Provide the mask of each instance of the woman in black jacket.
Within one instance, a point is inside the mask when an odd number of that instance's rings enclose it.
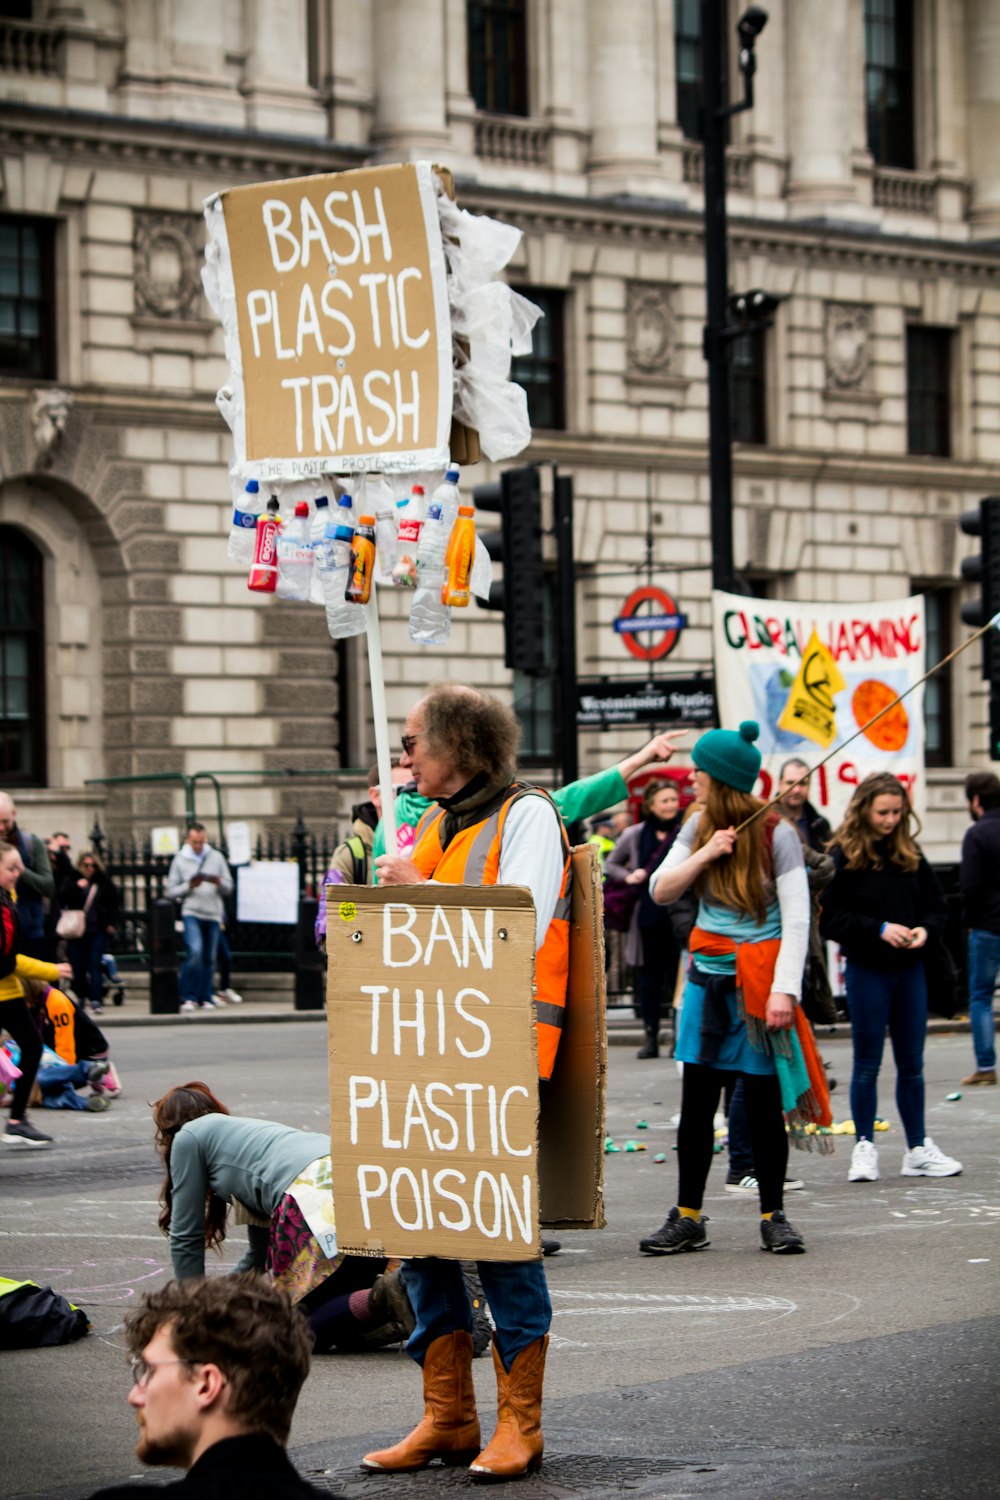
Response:
[[[92,1010],[98,1014],[103,1008],[103,985],[102,958],[108,939],[114,935],[119,918],[120,902],[117,888],[93,853],[86,852],[79,858],[71,876],[61,886],[59,894],[62,910],[82,910],[85,914],[85,928],[83,936],[69,940],[68,955],[73,971],[73,985],[78,999],[83,1002],[88,993]]]
[[[873,1138],[877,1101],[877,1083],[888,1026],[897,1068],[896,1101],[908,1143],[901,1170],[904,1176],[944,1177],[961,1173],[961,1163],[944,1155],[925,1133],[923,1059],[928,1009],[923,950],[929,938],[940,939],[947,911],[941,889],[913,834],[920,829],[903,784],[889,773],[873,773],[858,786],[831,844],[836,874],[822,898],[821,935],[840,944],[846,958],[846,987],[854,1050],[850,1095],[856,1138],[848,1181],[877,1181],[880,1174]]]
[[[640,1059],[655,1058],[659,1056],[659,1034],[664,1006],[672,1004],[680,951],[674,932],[670,910],[652,901],[648,889],[650,875],[667,854],[681,824],[678,790],[674,783],[655,778],[646,784],[642,802],[642,821],[625,830],[604,862],[605,880],[642,887],[630,921],[625,959],[636,968],[637,998],[647,1040],[637,1054]]]

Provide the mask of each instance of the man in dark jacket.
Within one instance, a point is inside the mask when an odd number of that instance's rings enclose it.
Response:
[[[831,835],[831,825],[808,800],[811,771],[804,761],[792,758],[780,768],[778,790],[781,800],[781,811],[796,827],[805,846],[818,853],[824,852]]]
[[[125,1319],[134,1383],[128,1399],[140,1429],[135,1453],[144,1464],[184,1468],[186,1478],[153,1491],[184,1500],[318,1500],[321,1492],[301,1478],[285,1452],[295,1405],[309,1369],[311,1340],[305,1318],[267,1278],[248,1273],[183,1283],[174,1281],[146,1296],[142,1305]],[[150,1485],[139,1483],[99,1490],[90,1500],[130,1500],[150,1494]]]
[[[962,1080],[962,1086],[991,1085],[997,1084],[993,998],[1000,961],[1000,777],[986,771],[969,774],[964,785],[972,824],[964,836],[961,854],[960,877],[964,922],[968,929],[968,976],[970,1021],[976,1065],[974,1072]]]
[[[23,954],[48,962],[53,960],[46,932],[47,909],[55,893],[55,883],[46,846],[41,838],[18,827],[16,806],[8,793],[0,792],[0,838],[19,849],[24,869],[16,888],[19,934],[19,951]]]

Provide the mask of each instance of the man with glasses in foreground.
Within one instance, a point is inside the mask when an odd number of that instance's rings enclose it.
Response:
[[[309,1370],[311,1341],[306,1322],[284,1294],[268,1280],[251,1273],[182,1283],[174,1281],[147,1295],[125,1324],[134,1383],[128,1398],[140,1428],[135,1453],[144,1464],[185,1469],[185,1477],[154,1492],[194,1500],[266,1500],[317,1500],[322,1493],[299,1476],[285,1451],[297,1398]],[[149,1484],[138,1483],[99,1490],[90,1500],[127,1500],[149,1494]]]

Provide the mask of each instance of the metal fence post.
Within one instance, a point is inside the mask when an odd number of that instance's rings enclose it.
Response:
[[[325,964],[324,955],[318,947],[315,936],[315,923],[318,912],[318,901],[313,897],[300,897],[294,947],[294,1009],[299,1010],[321,1010],[324,1004],[325,992]]]
[[[179,1014],[178,964],[175,935],[175,916],[174,903],[164,897],[151,902],[147,910],[150,959],[150,1014]]]

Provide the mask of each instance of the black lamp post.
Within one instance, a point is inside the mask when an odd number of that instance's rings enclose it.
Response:
[[[729,313],[725,163],[726,119],[753,106],[753,80],[756,67],[755,41],[768,20],[767,12],[753,4],[743,13],[736,28],[740,39],[739,66],[744,82],[744,99],[734,104],[727,103],[728,89],[723,74],[723,27],[727,0],[701,0],[701,25],[703,92],[702,127],[704,162],[704,210],[706,281],[706,322],[703,347],[708,364],[710,509],[713,588],[729,590],[734,586],[730,391],[729,386],[730,345],[733,338],[746,329],[746,322],[731,323]]]

